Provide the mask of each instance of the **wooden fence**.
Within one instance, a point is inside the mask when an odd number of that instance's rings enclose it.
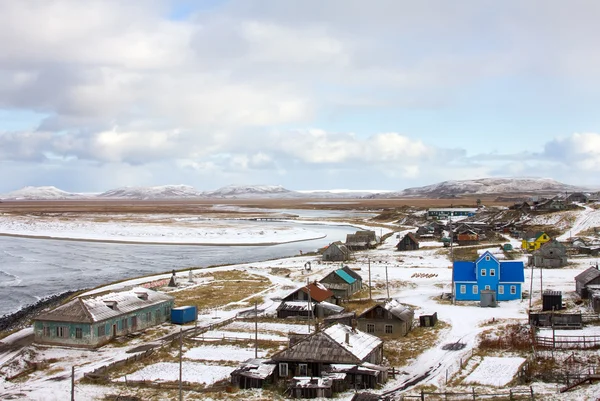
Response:
[[[574,336],[554,335],[551,337],[541,337],[536,334],[535,341],[535,346],[541,348],[564,349],[579,349],[600,348],[600,336]]]
[[[413,399],[422,400],[432,399],[457,400],[466,400],[470,399],[472,400],[498,398],[509,400],[534,400],[534,392],[532,387],[529,387],[529,390],[516,390],[510,389],[509,391],[493,393],[477,393],[473,387],[471,392],[430,392],[423,390],[417,395],[405,395],[407,394],[400,395],[399,400],[402,401]]]

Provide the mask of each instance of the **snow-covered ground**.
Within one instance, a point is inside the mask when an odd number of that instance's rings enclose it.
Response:
[[[473,372],[472,371],[463,382],[501,387],[511,382],[516,374],[520,366],[525,362],[525,358],[517,357],[485,357]]]
[[[451,378],[460,373],[464,377],[467,373],[461,369],[460,360],[468,358],[477,345],[479,335],[490,327],[490,320],[500,323],[527,321],[528,300],[501,302],[497,308],[482,308],[473,303],[453,305],[439,300],[443,292],[450,293],[451,273],[448,249],[443,248],[441,243],[431,242],[422,250],[402,252],[395,251],[396,233],[377,249],[353,254],[356,259],[347,264],[365,278],[370,265],[372,284],[379,289],[374,296],[386,296],[386,276],[389,283],[390,296],[415,307],[415,318],[425,311],[435,311],[447,325],[438,340],[432,343],[430,348],[403,366],[396,366],[402,373],[389,381],[381,391],[392,390],[421,377],[427,375],[420,383],[441,388],[445,386],[446,373]],[[237,269],[269,278],[272,287],[260,294],[264,299],[259,308],[266,313],[274,313],[280,297],[311,280],[317,280],[338,267],[340,263],[322,263],[315,255],[203,269],[198,271],[204,274],[217,271]],[[239,361],[254,357],[254,350],[204,341],[186,351],[184,367],[185,380],[201,383],[210,383],[228,376],[233,368],[225,365],[226,361]],[[104,363],[129,356],[125,348],[104,347],[97,352],[56,348],[37,350],[45,358],[57,358],[63,370],[55,375],[63,376],[69,372],[71,364],[77,364],[77,380],[86,371],[90,371]],[[64,399],[69,393],[65,382],[49,380],[40,373],[24,383],[13,384],[0,377],[0,394],[26,394],[26,399]],[[574,299],[574,277],[590,265],[595,264],[596,258],[571,258],[568,268],[543,270],[543,288],[563,291],[566,301]],[[513,358],[498,360],[485,358],[478,368],[470,372],[466,381],[477,383],[502,386],[511,381],[519,361]],[[176,363],[166,362],[147,366],[128,376],[127,380],[178,380],[178,367]],[[260,322],[258,339],[285,342],[287,332],[308,333],[308,326],[289,323],[268,323]],[[224,327],[204,333],[205,338],[233,337],[254,340],[254,322],[235,321]],[[206,326],[234,317],[240,312],[249,309],[249,305],[242,301],[224,308],[200,312],[198,326]],[[555,397],[556,387],[534,382],[533,387],[548,399],[572,400],[587,399],[590,395],[600,393],[598,384]],[[532,288],[533,301],[539,302],[541,284],[538,270],[525,269],[525,289]],[[105,288],[114,288],[164,280],[170,274],[163,274],[126,281]],[[80,384],[79,387],[99,396],[112,391],[110,387],[96,387]],[[595,211],[584,210],[574,220],[581,228],[594,222],[583,223],[584,216],[594,215]],[[443,350],[445,344],[457,342],[465,343],[465,348],[458,351]],[[587,329],[583,331],[569,331],[567,335],[596,335],[597,329]],[[237,234],[233,231],[223,234],[222,240],[236,241]],[[190,361],[190,359],[223,362],[213,365]],[[194,284],[203,286],[212,279],[208,275]],[[182,272],[177,275],[181,281],[188,281],[188,272]],[[275,274],[277,269],[288,269],[290,273],[284,276]],[[313,264],[310,272],[304,269],[305,262]],[[353,394],[344,394],[338,399],[350,399]],[[489,366],[503,366],[494,371]],[[259,356],[268,356],[262,349]],[[401,237],[408,231],[397,232]],[[510,240],[515,246],[519,241]],[[49,393],[56,398],[47,398]],[[496,253],[497,248],[489,247]]]

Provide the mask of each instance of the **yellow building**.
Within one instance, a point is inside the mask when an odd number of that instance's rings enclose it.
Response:
[[[533,251],[538,250],[544,243],[549,242],[551,238],[544,232],[537,232],[532,235],[528,233],[528,235],[522,241],[522,250]]]

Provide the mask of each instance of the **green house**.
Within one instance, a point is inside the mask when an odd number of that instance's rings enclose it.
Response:
[[[140,287],[122,291],[105,293],[76,298],[61,306],[38,316],[34,321],[34,342],[39,344],[94,348],[104,345],[116,337],[145,329],[152,326],[160,324],[168,320],[174,303],[174,298],[170,295]]]

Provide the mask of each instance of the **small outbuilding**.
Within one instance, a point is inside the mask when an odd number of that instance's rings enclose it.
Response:
[[[419,317],[419,321],[420,327],[434,327],[438,320],[437,313],[438,312],[435,312],[431,313],[425,313],[420,315]]]
[[[322,257],[322,261],[344,261],[349,260],[350,256],[350,252],[346,246],[340,241],[331,243],[323,252]]]
[[[592,266],[587,269],[575,277],[576,291],[580,296],[582,298],[587,299],[589,295],[588,285],[595,285],[600,284],[600,271],[597,266]]]
[[[563,244],[554,239],[553,239],[543,244],[538,250],[533,252],[531,256],[529,256],[528,261],[529,266],[545,268],[559,268],[565,266],[567,263],[567,249]]]
[[[398,243],[396,246],[397,250],[400,251],[418,250],[419,248],[419,242],[413,233],[407,233]]]
[[[355,278],[342,268],[340,268],[328,274],[318,282],[323,286],[329,289],[336,297],[346,299],[361,289],[361,283]]]
[[[542,311],[553,311],[562,309],[562,293],[559,291],[545,290],[542,295]]]
[[[277,365],[268,359],[249,359],[244,362],[235,370],[231,374],[231,384],[242,389],[256,388],[260,388],[273,382],[274,372]]]

